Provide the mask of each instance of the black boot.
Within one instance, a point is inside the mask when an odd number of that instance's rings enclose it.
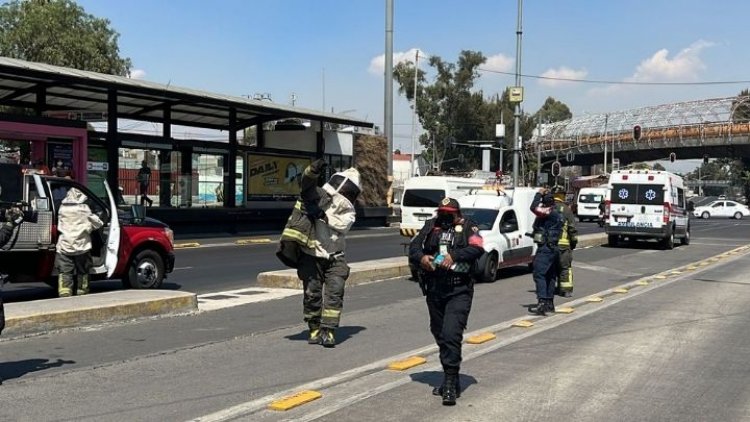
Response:
[[[552,313],[554,313],[555,312],[554,299],[546,299],[546,311]]]
[[[327,348],[334,348],[336,345],[334,334],[334,328],[321,328],[322,345]]]
[[[539,299],[537,304],[535,308],[532,307],[532,313],[536,314],[537,315],[546,316],[546,300],[544,299]]]
[[[457,382],[458,374],[446,373],[445,376],[444,386],[442,392],[442,404],[446,406],[452,406],[456,404],[456,400],[458,396],[457,387]]]

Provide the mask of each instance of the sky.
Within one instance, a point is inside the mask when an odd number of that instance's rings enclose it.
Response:
[[[384,102],[385,0],[127,0],[78,0],[88,13],[110,20],[113,28],[120,33],[120,53],[133,61],[132,76],[145,80],[239,96],[269,93],[274,102],[291,105],[294,94],[296,106],[347,114],[383,126]],[[701,82],[750,80],[750,24],[750,2],[743,0],[639,0],[617,1],[572,0],[528,0],[523,3],[522,75],[623,82]],[[454,63],[462,50],[480,51],[488,58],[476,86],[489,98],[514,84],[514,76],[489,71],[515,72],[517,0],[394,0],[394,61],[413,60],[415,50]],[[750,83],[683,86],[641,86],[568,82],[523,78],[525,90],[524,111],[534,114],[549,95],[567,104],[574,116],[622,110],[658,104],[731,96],[749,87]],[[409,104],[395,86],[394,91],[394,147],[408,153],[411,148],[411,113]]]

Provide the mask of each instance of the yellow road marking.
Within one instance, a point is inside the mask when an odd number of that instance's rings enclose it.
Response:
[[[235,244],[239,245],[258,244],[265,244],[270,243],[273,241],[269,238],[258,238],[254,239],[240,239],[235,241]]]
[[[624,288],[616,288],[612,290],[615,293],[619,293],[621,294],[628,293],[628,289]]]
[[[645,280],[640,280],[636,282],[636,284],[641,286],[645,286],[649,284],[649,281]]]
[[[709,265],[709,262],[702,262],[698,264],[700,265],[698,266],[705,266]]]
[[[691,270],[691,271],[696,269],[699,268],[695,265],[690,265],[692,266],[687,267],[687,270]]]
[[[569,314],[574,312],[574,308],[570,307],[563,307],[561,308],[556,308],[556,313]]]
[[[591,303],[598,302],[602,302],[603,300],[603,298],[598,296],[593,296],[586,299],[587,302],[593,302]]]
[[[389,364],[388,369],[394,370],[401,371],[426,363],[426,358],[419,356],[413,356],[406,359],[400,361],[396,361]]]
[[[479,344],[484,343],[491,340],[496,339],[496,335],[492,333],[481,333],[483,334],[476,335],[468,338],[466,341],[469,344]]]
[[[535,324],[531,321],[525,320],[521,320],[514,322],[512,325],[513,327],[528,328],[533,326]]]
[[[670,274],[674,275],[678,275],[683,273],[682,271],[676,270],[675,271],[671,271]]]
[[[199,247],[202,245],[200,243],[194,242],[190,242],[188,243],[182,243],[174,244],[174,248],[176,249],[187,248],[194,248]]]
[[[653,278],[656,279],[662,280],[667,278],[667,276],[662,275],[658,275]]]
[[[307,390],[271,402],[268,407],[270,410],[285,411],[309,402],[313,401],[322,397],[322,393],[311,390]]]

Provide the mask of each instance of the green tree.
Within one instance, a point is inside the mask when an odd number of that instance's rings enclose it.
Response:
[[[0,6],[0,56],[75,68],[77,69],[124,76],[129,75],[131,59],[121,57],[118,45],[119,34],[111,28],[109,20],[95,17],[71,0],[14,0]]]
[[[740,100],[735,100],[733,103],[733,107],[732,122],[746,122],[750,121],[750,90],[746,89],[739,93],[738,97],[745,97]]]
[[[664,166],[657,162],[656,161],[652,167],[653,170],[661,171],[665,171],[666,169]]]
[[[473,51],[462,51],[456,63],[447,62],[436,56],[429,57],[428,65],[436,73],[432,81],[428,83],[426,71],[415,69],[414,62],[402,62],[394,67],[394,77],[399,84],[399,93],[404,95],[408,100],[413,101],[415,72],[417,72],[417,113],[421,126],[428,132],[421,137],[420,142],[425,148],[425,157],[429,161],[435,156],[438,163],[446,163],[445,168],[456,168],[465,170],[478,168],[480,163],[480,149],[466,146],[454,146],[455,142],[462,143],[474,140],[494,140],[495,124],[500,122],[501,113],[506,124],[506,139],[513,136],[513,109],[505,91],[500,98],[496,95],[486,98],[481,90],[474,90],[475,82],[479,76],[478,68],[487,60],[482,53]],[[530,138],[532,127],[527,115],[521,120],[521,136],[525,139]],[[497,159],[497,153],[492,153],[493,160]],[[510,154],[504,154],[507,160]],[[511,145],[508,139],[505,144]]]
[[[548,97],[542,106],[533,116],[535,121],[543,123],[562,121],[572,118],[572,114],[568,106],[552,97]]]

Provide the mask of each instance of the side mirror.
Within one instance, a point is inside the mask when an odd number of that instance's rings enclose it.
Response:
[[[146,215],[146,209],[144,205],[141,205],[135,204],[131,206],[131,212],[133,216],[134,222],[139,223],[143,221],[145,219]]]

